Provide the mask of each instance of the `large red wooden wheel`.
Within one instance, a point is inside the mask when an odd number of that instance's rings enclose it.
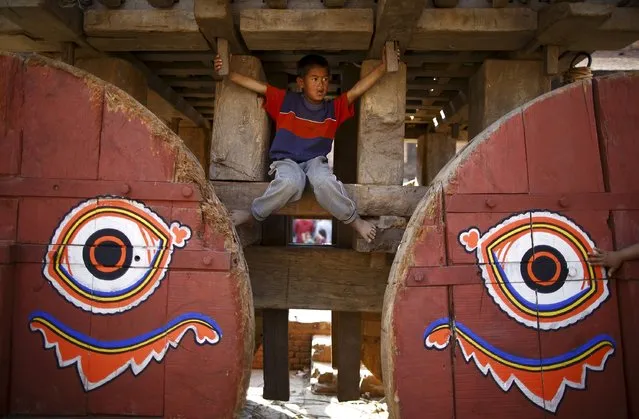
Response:
[[[573,84],[554,91],[505,116],[474,139],[435,179],[411,220],[391,272],[384,302],[382,340],[383,377],[393,418],[618,418],[639,417],[639,335],[637,328],[639,317],[639,265],[627,264],[615,279],[607,279],[604,271],[585,262],[594,246],[604,249],[620,248],[639,241],[639,99],[639,77],[619,75]]]
[[[248,384],[253,345],[253,308],[246,264],[230,219],[206,180],[203,169],[181,140],[152,114],[120,90],[72,67],[39,58],[25,59],[10,55],[0,55],[0,340],[0,413],[45,416],[119,415],[191,418],[232,417],[242,406]]]

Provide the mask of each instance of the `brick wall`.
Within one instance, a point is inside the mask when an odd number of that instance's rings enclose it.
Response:
[[[289,337],[288,341],[289,357],[289,370],[302,370],[305,368],[310,368],[311,346],[312,336],[318,334],[331,335],[331,324],[326,322],[314,323],[307,323],[289,322]],[[263,369],[263,346],[261,344],[258,350],[255,354],[252,369]]]

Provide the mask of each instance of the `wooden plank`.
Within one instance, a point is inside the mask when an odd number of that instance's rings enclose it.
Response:
[[[210,48],[201,32],[195,19],[194,12],[183,8],[160,9],[150,8],[136,10],[126,9],[90,9],[85,12],[84,23],[84,30],[89,44],[102,51],[184,51],[195,50],[208,51]]]
[[[284,10],[264,9],[250,9],[240,11],[240,30],[249,50],[361,50],[368,49],[373,31],[373,13],[371,9],[288,9]]]
[[[344,7],[345,3],[345,0],[322,0],[323,3],[325,7],[330,8],[340,8]]]
[[[372,185],[344,184],[345,190],[354,201],[360,215],[369,216],[376,216],[389,215],[410,217],[426,191],[426,187],[416,187],[393,185]],[[253,200],[262,195],[268,186],[267,182],[259,182],[241,183],[213,181],[211,182],[217,196],[228,209],[245,209],[249,208]],[[307,190],[299,201],[288,204],[274,214],[322,217],[330,216],[328,212],[319,206],[311,192]]]
[[[266,0],[266,4],[268,8],[275,9],[286,9],[287,7],[288,0]]]
[[[371,268],[372,255],[368,253],[359,253],[352,250],[327,248],[282,247],[267,246],[250,246],[243,250],[250,270],[255,308],[294,308],[377,312],[381,311],[383,296],[390,269],[390,261],[386,260],[385,265]],[[323,266],[320,271],[316,266]]]
[[[200,30],[210,45],[216,45],[218,38],[225,38],[229,43],[231,53],[238,54],[246,52],[246,46],[235,25],[230,6],[231,1],[225,0],[194,0],[194,13],[195,19]]]
[[[182,97],[177,93],[160,78],[155,74],[141,61],[131,54],[121,54],[121,56],[131,63],[145,74],[149,88],[153,90],[160,96],[190,120],[197,126],[204,128],[210,129],[210,123],[198,112]]]
[[[273,400],[288,401],[290,396],[289,381],[288,346],[288,309],[263,309],[263,333],[264,381],[263,398]]]
[[[582,84],[576,83],[573,87],[566,90],[556,91],[526,108],[523,112],[530,192],[535,193],[559,193],[604,192],[602,171],[597,134],[595,126],[592,93],[592,86],[588,83]],[[547,152],[551,147],[555,151],[552,153]],[[553,117],[560,114],[562,119]],[[563,145],[557,148],[558,141]],[[564,174],[570,172],[570,177]]]
[[[479,51],[489,49],[493,51],[508,50],[517,50],[523,47],[535,34],[537,27],[537,13],[528,8],[512,8],[494,9],[486,8],[468,9],[464,8],[444,9],[424,9],[413,33],[408,49],[420,51],[431,50],[440,50]]]
[[[230,57],[229,50],[229,43],[227,39],[221,38],[217,38],[217,54],[221,57],[222,61],[222,68],[216,73],[220,76],[224,76],[229,74]]]
[[[559,46],[555,45],[545,45],[544,48],[544,55],[545,71],[546,75],[555,75],[559,73]]]
[[[594,80],[595,107],[601,148],[604,153],[603,157],[607,188],[612,192],[639,192],[639,184],[636,173],[636,163],[633,158],[639,151],[639,145],[635,139],[637,130],[639,126],[639,106],[628,106],[635,103],[634,101],[626,102],[639,94],[639,76],[621,75]]]
[[[214,70],[212,66],[207,66],[202,63],[192,62],[182,62],[164,63],[160,64],[153,62],[146,62],[146,64],[153,72],[159,76],[175,76],[180,77],[203,76],[213,76]]]
[[[178,0],[147,0],[150,5],[155,8],[168,8],[172,6]]]
[[[62,7],[59,2],[43,0],[13,0],[0,3],[0,14],[7,18],[18,26],[31,37],[54,43],[65,42],[81,41],[83,32],[82,20],[83,14],[80,8],[75,8]]]
[[[376,13],[376,22],[375,31],[369,52],[369,58],[379,58],[386,41],[396,41],[401,51],[405,51],[410,43],[414,29],[426,5],[426,1],[422,0],[412,1],[390,0],[381,0],[377,2]]]
[[[339,343],[339,352],[337,364],[338,374],[338,381],[337,385],[338,399],[340,402],[353,400],[359,400],[360,394],[359,388],[360,374],[361,333],[361,313],[355,312],[338,312],[339,319],[337,332]]]

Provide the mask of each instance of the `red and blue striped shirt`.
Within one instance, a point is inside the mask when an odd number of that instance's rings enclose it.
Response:
[[[306,101],[301,93],[290,92],[267,85],[266,100],[264,107],[276,124],[276,132],[269,155],[272,160],[291,159],[297,162],[304,162],[319,156],[325,156],[330,152],[337,129],[343,122],[354,115],[354,104],[349,105],[345,93],[332,100],[328,100],[316,105]]]

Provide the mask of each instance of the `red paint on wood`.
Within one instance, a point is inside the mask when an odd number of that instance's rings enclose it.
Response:
[[[126,371],[108,383],[88,393],[88,413],[99,415],[159,416],[163,415],[164,383],[165,365],[163,360],[159,362],[151,361],[138,376],[134,375],[129,367]],[[91,336],[102,341],[111,341],[128,339],[148,333],[163,326],[171,319],[166,316],[170,273],[155,291],[141,304],[130,310],[114,315],[102,315],[94,312],[91,318]],[[90,361],[90,368],[102,367],[93,363],[93,357]],[[166,343],[166,337],[160,340]]]
[[[567,388],[557,411],[553,417],[571,419],[576,417],[597,419],[604,418],[627,418],[626,395],[623,374],[623,353],[626,349],[621,346],[617,301],[617,297],[614,291],[614,283],[608,283],[612,296],[596,310],[592,315],[569,327],[552,332],[540,332],[541,351],[542,357],[547,358],[563,354],[576,348],[601,334],[610,335],[616,342],[615,352],[606,362],[604,371],[600,372],[589,370],[586,375],[586,391],[581,391]]]
[[[632,193],[582,193],[578,194],[461,194],[447,195],[445,202],[447,213],[456,213],[497,212],[517,212],[524,208],[541,208],[557,212],[579,210],[639,209],[639,195]]]
[[[394,331],[395,341],[393,345],[398,351],[395,357],[394,373],[398,402],[402,418],[418,418],[426,416],[436,418],[453,418],[453,390],[450,346],[444,350],[426,349],[422,337],[426,328],[432,321],[449,316],[447,287],[431,287],[429,288],[412,288],[399,291],[394,306]],[[387,395],[388,398],[396,395]]]
[[[429,199],[426,207],[422,209],[423,213],[422,227],[418,231],[415,240],[412,244],[413,248],[412,252],[413,256],[412,264],[415,266],[439,266],[446,263],[446,258],[442,200],[442,191],[438,188],[433,193],[429,193]]]
[[[482,339],[500,350],[516,356],[539,359],[540,355],[538,330],[527,328],[504,314],[492,300],[483,285],[459,285],[453,287],[454,320],[461,323]],[[544,418],[544,411],[533,403],[514,385],[506,393],[491,376],[485,377],[478,368],[473,360],[466,361],[459,347],[455,351],[455,387],[456,415],[460,418],[494,418],[498,417],[511,418]],[[529,381],[528,385],[540,387],[542,378],[540,373],[537,381]]]
[[[133,179],[139,181],[160,181],[171,182],[173,179],[176,154],[162,138],[154,135],[150,126],[139,119],[131,119],[130,115],[122,112],[117,106],[108,104],[114,98],[107,98],[104,108],[104,113],[101,137],[101,145],[99,167],[99,180],[128,180]]]
[[[20,201],[18,216],[18,220],[17,243],[49,244],[57,227],[69,211],[81,201],[76,199],[59,198],[55,199],[25,198]]]
[[[20,169],[21,151],[21,124],[20,113],[22,109],[23,97],[23,69],[21,61],[13,57],[0,55],[0,121],[4,121],[0,128],[0,144],[2,144],[2,151],[0,154],[0,175],[13,175],[19,173]]]
[[[472,154],[460,162],[456,174],[446,186],[446,193],[523,193],[528,192],[528,183],[526,153],[524,141],[523,117],[518,113],[511,118],[501,123],[490,135],[490,141],[482,142],[472,149]],[[469,147],[473,148],[472,142]]]
[[[430,286],[463,285],[467,285],[478,284],[481,280],[481,275],[479,267],[472,265],[458,265],[454,266],[428,267],[411,267],[407,277],[407,285],[419,287]]]
[[[16,237],[18,209],[18,200],[14,199],[0,199],[0,240],[14,241]]]
[[[23,134],[23,148],[21,168],[21,174],[26,177],[37,177],[91,179],[97,179],[97,166],[100,149],[99,138],[102,115],[103,91],[102,85],[60,70],[36,63],[27,64],[24,85],[24,106],[22,114]]]
[[[209,250],[183,250],[182,249],[174,251],[171,263],[171,269],[187,269],[203,271],[211,270],[212,271],[228,271],[231,267],[231,254],[228,252],[221,252]],[[193,241],[196,243],[199,241]]]
[[[201,194],[194,184],[157,182],[140,182],[133,180],[118,181],[92,180],[58,179],[20,178],[6,178],[0,180],[0,194],[7,196],[32,197],[57,197],[76,198],[80,199],[104,195],[119,196],[134,200],[177,201],[192,201],[200,203]]]
[[[463,213],[446,214],[446,219],[447,249],[449,264],[477,264],[476,252],[467,253],[463,245],[458,240],[459,234],[468,230],[473,227],[478,228],[481,235],[485,234],[488,230],[514,214],[508,213],[475,213],[473,214]]]
[[[9,410],[10,379],[11,351],[11,338],[13,309],[14,291],[14,266],[7,264],[0,264],[0,415],[6,415]]]
[[[639,142],[636,135],[639,131],[639,107],[635,106],[639,92],[639,77],[627,75],[616,75],[595,80],[595,102],[597,106],[598,127],[602,136],[601,140],[605,150],[605,159],[610,191],[617,192],[639,192],[639,178],[637,174],[637,157],[639,153]]]
[[[528,175],[531,193],[557,193],[604,192],[603,179],[594,116],[591,85],[587,82],[559,90],[535,102],[523,111],[526,143]]]
[[[87,411],[87,397],[75,365],[59,369],[55,349],[45,350],[41,333],[29,330],[29,315],[36,310],[48,312],[64,324],[86,335],[90,332],[90,313],[81,310],[70,304],[50,286],[41,274],[42,264],[17,264],[15,272],[15,294],[12,339],[11,394],[11,412],[15,414],[48,415],[85,415]]]
[[[191,419],[219,417],[231,417],[238,401],[240,380],[244,372],[243,352],[245,344],[241,310],[247,308],[240,305],[237,279],[229,273],[207,272],[188,272],[172,271],[169,284],[168,309],[168,319],[186,312],[198,312],[209,316],[215,320],[221,329],[223,335],[219,343],[212,345],[207,344],[201,345],[195,343],[192,332],[187,333],[183,338],[179,348],[170,352],[165,360],[165,417],[187,417]]]

